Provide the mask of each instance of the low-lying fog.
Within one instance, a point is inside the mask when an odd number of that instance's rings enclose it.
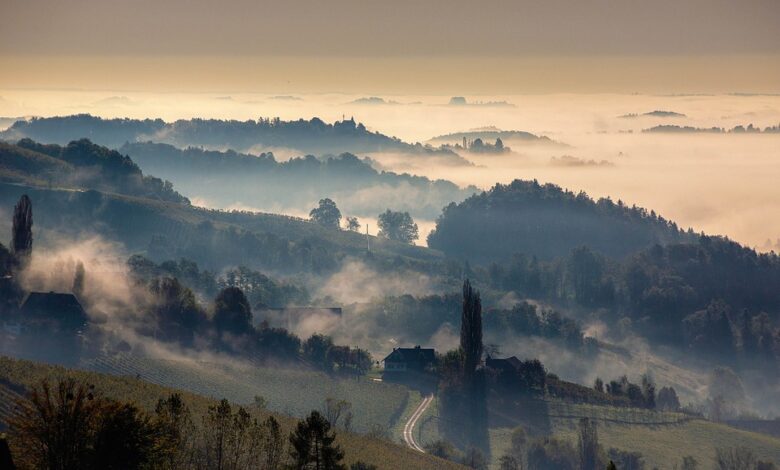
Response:
[[[409,157],[370,155],[385,168],[452,180],[461,185],[473,184],[481,188],[518,178],[551,182],[576,191],[581,189],[596,197],[608,196],[652,209],[684,226],[729,237],[762,250],[780,249],[780,134],[647,134],[640,131],[661,124],[727,128],[751,124],[761,128],[780,125],[780,95],[688,95],[680,96],[577,94],[493,96],[465,96],[467,105],[448,105],[451,96],[379,96],[380,100],[361,100],[371,95],[322,94],[306,95],[287,93],[276,95],[233,94],[159,94],[118,92],[30,91],[0,90],[0,117],[87,113],[107,117],[158,117],[168,120],[191,117],[245,119],[277,116],[285,120],[319,117],[328,122],[353,117],[371,129],[412,142],[423,142],[442,134],[492,126],[505,130],[519,130],[547,136],[568,146],[536,145],[510,140],[504,142],[513,152],[499,155],[463,154],[477,166],[441,166]],[[273,208],[258,207],[237,195],[234,206],[269,211]],[[433,224],[433,220],[419,220],[421,245]],[[680,112],[684,117],[641,116],[654,110]],[[280,160],[298,154],[293,150],[273,149]],[[365,219],[372,234],[377,230],[374,221]],[[295,215],[305,215],[309,208],[298,207]],[[199,194],[186,194],[197,202]]]

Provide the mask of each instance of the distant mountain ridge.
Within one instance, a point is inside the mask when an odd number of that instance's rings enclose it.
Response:
[[[398,138],[367,130],[363,124],[347,119],[329,124],[316,117],[309,120],[283,121],[278,118],[241,121],[233,120],[195,119],[166,122],[160,119],[105,119],[87,114],[57,117],[37,118],[17,122],[0,134],[0,140],[18,140],[26,137],[41,142],[62,144],[85,137],[98,144],[117,149],[126,143],[149,141],[166,143],[181,147],[194,146],[223,149],[228,148],[240,151],[249,151],[258,148],[286,148],[317,155],[347,152],[354,153],[395,152],[412,154],[446,156],[456,163],[469,163],[451,151],[405,142]]]

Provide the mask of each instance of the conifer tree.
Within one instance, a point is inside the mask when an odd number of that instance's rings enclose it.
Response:
[[[22,195],[14,209],[12,228],[12,249],[18,263],[22,264],[26,263],[30,256],[32,251],[32,226],[33,222],[31,201],[27,195]]]
[[[471,285],[468,279],[464,282],[463,289],[463,297],[460,340],[460,345],[463,352],[463,369],[465,382],[469,383],[473,377],[477,366],[481,359],[483,348],[482,335],[481,301],[479,292],[474,290]]]

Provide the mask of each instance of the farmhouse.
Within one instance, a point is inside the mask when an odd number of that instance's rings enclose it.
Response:
[[[516,373],[521,369],[522,365],[521,361],[517,357],[513,356],[503,359],[497,359],[493,358],[489,355],[487,355],[485,362],[486,367],[500,373]]]
[[[422,372],[435,363],[435,353],[433,348],[422,348],[418,345],[413,348],[395,348],[388,356],[383,359],[385,372],[405,372],[409,371]]]
[[[74,294],[70,293],[40,292],[30,292],[23,300],[19,310],[20,318],[25,325],[33,325],[56,324],[60,327],[78,331],[86,325],[88,317],[80,303]]]

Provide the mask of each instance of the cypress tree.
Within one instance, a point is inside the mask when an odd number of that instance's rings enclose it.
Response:
[[[22,195],[14,210],[12,228],[12,249],[18,263],[23,264],[29,259],[32,251],[32,226],[33,222],[31,201],[27,195]]]
[[[463,289],[463,297],[460,340],[460,345],[463,352],[463,367],[465,383],[469,383],[473,377],[477,366],[481,359],[483,349],[482,338],[482,334],[481,301],[479,292],[474,290],[471,285],[468,279],[464,282]]]

